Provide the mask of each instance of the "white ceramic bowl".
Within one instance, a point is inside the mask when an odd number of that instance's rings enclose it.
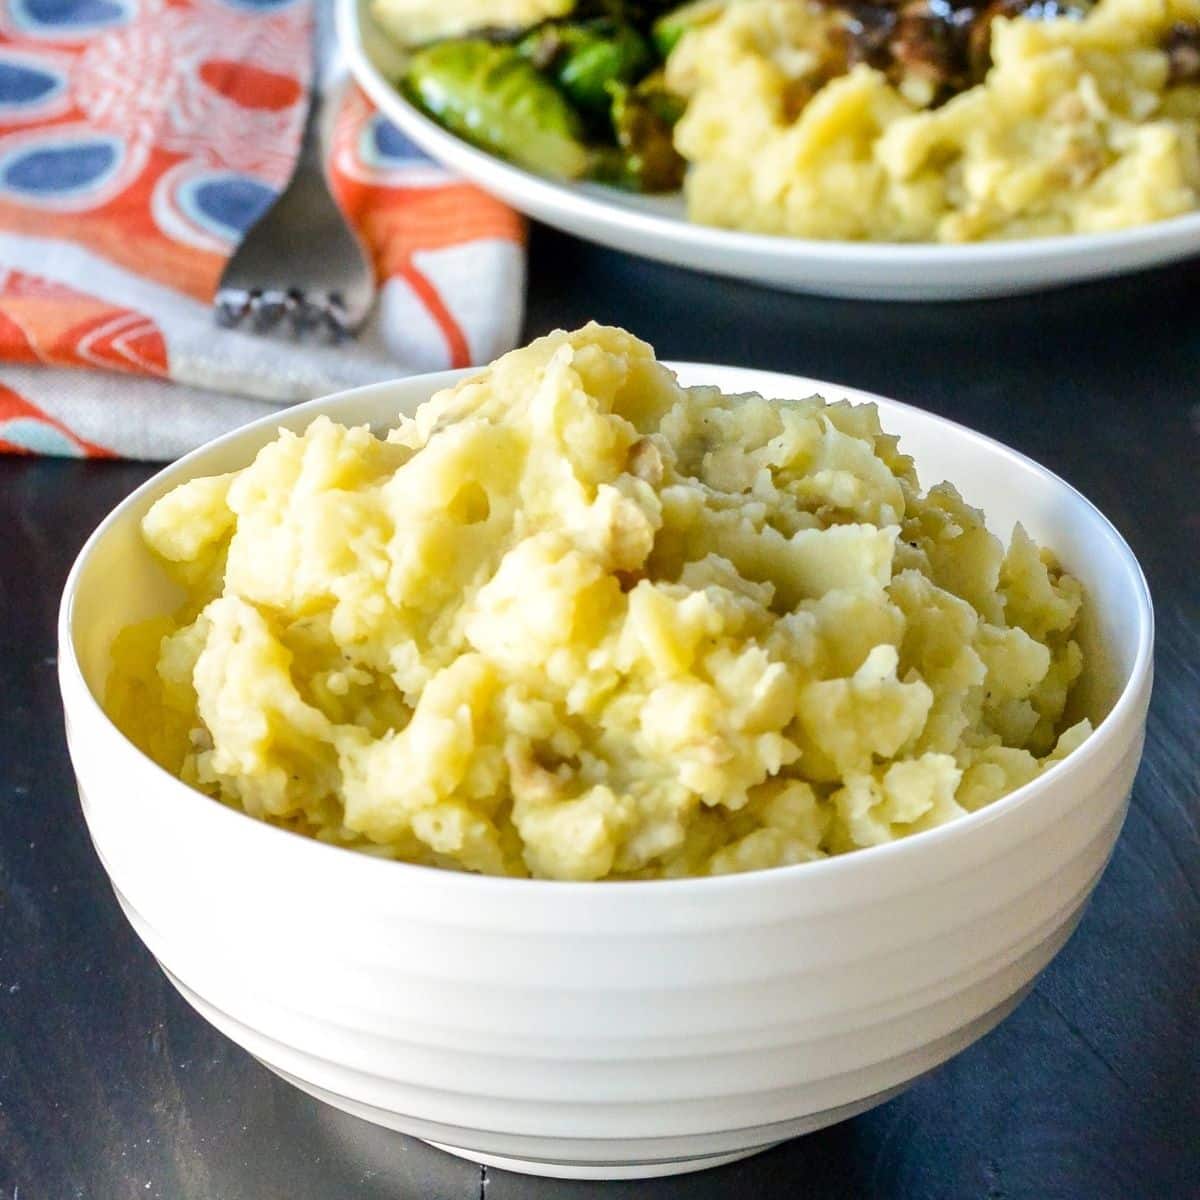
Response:
[[[1072,931],[1114,845],[1140,755],[1151,682],[1152,606],[1133,554],[1103,516],[1072,488],[1024,457],[966,429],[900,404],[879,400],[885,427],[901,434],[927,482],[952,478],[1003,532],[1018,518],[1086,584],[1091,617],[1084,634],[1090,667],[1079,705],[1101,724],[1087,744],[1033,783],[978,813],[909,840],[814,864],[714,879],[616,884],[577,884],[489,879],[376,860],[279,831],[221,806],[159,770],[116,730],[99,707],[112,637],[127,623],[169,609],[175,597],[139,540],[138,520],[156,498],[185,479],[241,466],[282,426],[299,429],[320,412],[348,422],[388,423],[457,376],[449,373],[371,387],[307,404],[224,437],[166,469],[120,505],[87,542],[67,581],[60,617],[60,671],[70,750],[91,835],[129,920],[180,990],[211,1022],[281,1075],[340,1108],[481,1160],[558,1176],[620,1177],[673,1173],[725,1161],[856,1113],[885,1099],[981,1036],[1014,1007]],[[716,367],[681,366],[682,380],[774,395],[864,395],[798,378]]]
[[[557,181],[526,171],[469,144],[430,120],[392,86],[402,67],[397,50],[378,28],[370,13],[371,0],[338,0],[338,36],[352,73],[382,113],[424,152],[524,213],[580,237],[629,252],[692,269],[735,277],[786,290],[865,299],[933,300],[1017,294],[1134,271],[1200,253],[1200,213],[1191,213],[1149,225],[1110,232],[950,245],[865,243],[773,236],[705,226],[688,221],[681,196],[645,196],[595,184]]]

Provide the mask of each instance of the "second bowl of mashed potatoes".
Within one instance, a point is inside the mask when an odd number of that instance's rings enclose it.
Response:
[[[389,858],[486,874],[583,881],[709,875],[804,863],[908,837],[979,809],[1034,778],[1088,737],[1090,723],[1063,717],[1084,657],[1074,633],[1086,600],[1078,583],[1018,525],[1005,545],[949,482],[927,487],[872,405],[724,394],[714,387],[683,387],[643,342],[618,329],[595,326],[545,337],[431,399],[385,434],[319,417],[299,433],[283,432],[240,471],[190,480],[159,499],[142,520],[144,541],[187,594],[178,613],[129,627],[117,641],[107,704],[114,721],[158,763],[217,800],[304,835]]]
[[[1097,3],[855,5],[813,0],[733,0],[714,18],[686,35],[667,61],[667,82],[689,101],[674,138],[690,165],[685,186],[690,218],[702,223],[794,237],[858,241],[955,243],[1112,232],[1195,212],[1200,200],[1200,4],[1195,0],[1101,0]],[[852,28],[857,64],[846,64],[847,22]]]

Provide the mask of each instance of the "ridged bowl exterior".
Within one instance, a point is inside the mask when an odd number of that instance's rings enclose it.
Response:
[[[1140,756],[1151,682],[1152,615],[1144,581],[1128,549],[1099,513],[1061,481],[1011,451],[934,417],[882,401],[884,423],[913,447],[925,481],[948,474],[1002,526],[1014,514],[1083,578],[1093,612],[1094,707],[1109,714],[1085,746],[1031,785],[979,813],[908,841],[816,864],[714,879],[610,885],[494,880],[374,860],[286,834],[218,805],[166,775],[123,738],[97,706],[113,633],[171,601],[135,534],[138,519],[155,497],[183,479],[243,463],[279,422],[252,426],[176,464],[124,503],[85,547],[68,583],[62,608],[60,670],[70,749],[90,834],[131,924],[182,992],[213,1023],[272,1068],[314,1094],[369,1119],[470,1152],[536,1161],[546,1173],[654,1173],[673,1161],[745,1152],[842,1117],[885,1098],[977,1038],[1013,1007],[1070,934],[1114,846]],[[444,375],[361,390],[290,411],[285,424],[302,427],[319,410],[346,419],[387,421],[446,382]],[[680,367],[682,377],[781,395],[819,390],[809,381],[708,367]]]

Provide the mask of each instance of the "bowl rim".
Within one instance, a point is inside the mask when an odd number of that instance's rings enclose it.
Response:
[[[179,473],[177,484],[201,474],[187,468],[248,434],[323,415],[331,404],[384,397],[399,384],[432,392],[482,372],[482,367],[416,374],[331,393],[248,422],[164,465],[110,510],[82,544],[63,586],[57,621],[59,687],[68,717],[72,716],[68,692],[73,693],[79,715],[91,721],[101,737],[157,776],[175,804],[185,805],[201,821],[234,821],[229,830],[258,831],[274,838],[281,854],[319,854],[328,865],[353,865],[359,872],[417,872],[413,878],[448,887],[530,896],[535,889],[553,889],[560,898],[570,893],[627,898],[643,891],[677,899],[690,893],[715,894],[722,890],[793,885],[912,858],[944,843],[960,840],[1034,802],[1036,797],[1077,775],[1126,725],[1153,677],[1154,611],[1148,583],[1131,548],[1109,519],[1075,487],[1028,456],[983,433],[920,407],[861,389],[790,373],[713,363],[672,361],[662,363],[674,372],[732,372],[748,381],[751,391],[783,379],[825,396],[835,392],[856,403],[880,403],[953,430],[955,435],[1032,470],[1071,495],[1119,555],[1137,602],[1137,646],[1129,676],[1112,706],[1086,741],[1037,777],[987,805],[937,827],[893,841],[814,861],[715,876],[690,876],[666,879],[577,881],[494,876],[381,858],[283,829],[231,807],[190,786],[154,762],[113,723],[85,679],[74,644],[76,601],[80,578],[96,548],[144,497],[161,486],[164,475]]]

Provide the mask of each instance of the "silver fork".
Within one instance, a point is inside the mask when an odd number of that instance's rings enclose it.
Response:
[[[251,228],[225,267],[214,301],[215,321],[224,328],[241,328],[263,334],[286,334],[299,339],[320,338],[337,343],[354,334],[365,320],[374,299],[374,273],[363,248],[347,224],[329,190],[323,165],[321,128],[323,103],[314,95],[307,117],[301,152],[291,181],[266,214]]]

